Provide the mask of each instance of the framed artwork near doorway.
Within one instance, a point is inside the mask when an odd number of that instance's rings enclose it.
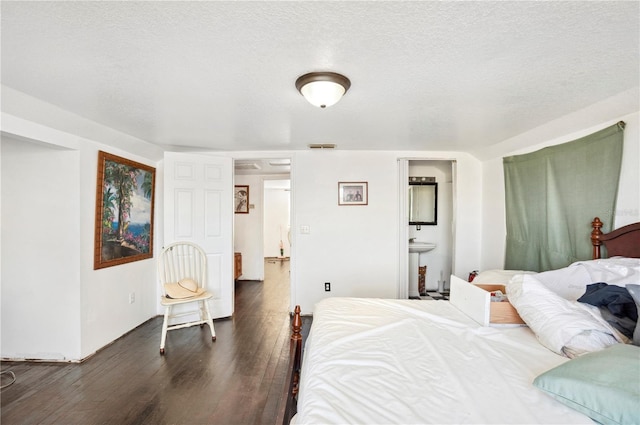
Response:
[[[368,205],[368,182],[338,182],[338,205]]]
[[[153,228],[155,177],[155,168],[104,152],[99,151],[96,194],[95,234],[94,249],[94,269],[98,269],[141,260],[153,257]]]
[[[234,210],[236,214],[249,214],[249,185],[235,185],[234,190]]]

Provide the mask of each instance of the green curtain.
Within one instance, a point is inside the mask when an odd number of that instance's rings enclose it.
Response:
[[[580,139],[559,145],[548,147],[532,153],[503,158],[505,182],[506,224],[507,231],[505,269],[541,271],[562,268],[575,261],[591,258],[590,232],[592,219],[597,216],[604,222],[603,232],[609,231],[613,223],[622,156],[624,122],[612,126]]]

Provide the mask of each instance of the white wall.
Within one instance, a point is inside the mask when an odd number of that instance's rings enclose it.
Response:
[[[0,358],[2,355],[1,349],[2,341],[2,323],[4,323],[4,320],[2,320],[2,283],[2,277],[1,273],[3,268],[2,267],[2,257],[3,259],[2,250],[2,241],[1,237],[2,233],[2,209],[3,205],[2,200],[2,175],[2,143],[3,135],[0,131]]]
[[[612,107],[610,102],[603,102],[556,120],[548,125],[549,129],[539,128],[511,140],[509,146],[517,146],[523,140],[530,140],[533,134],[551,134],[556,131],[556,136],[525,148],[505,152],[499,156],[483,161],[483,189],[482,258],[478,268],[482,270],[502,268],[504,263],[506,231],[505,218],[504,182],[502,158],[506,156],[521,154],[535,151],[548,146],[564,143],[580,138],[612,125],[621,120],[625,122],[623,156],[615,216],[614,228],[640,221],[640,112],[615,117],[597,125],[593,125],[593,117],[600,110],[602,116],[608,116]],[[579,131],[568,131],[576,127],[577,123],[581,123],[585,127]]]
[[[3,259],[1,296],[2,306],[2,358],[28,358],[62,360],[81,358],[81,337],[80,316],[81,308],[79,256],[80,242],[79,152],[20,140],[2,135],[2,194],[4,208],[2,212],[2,231]]]
[[[263,240],[263,203],[262,176],[256,175],[236,175],[234,181],[236,185],[249,185],[249,214],[234,214],[234,251],[242,253],[242,274],[238,280],[264,280],[264,258],[262,242]]]
[[[292,304],[300,304],[304,313],[312,313],[314,304],[325,297],[343,296],[397,298],[399,245],[398,241],[400,225],[399,206],[398,158],[404,158],[457,160],[457,203],[463,202],[464,208],[459,208],[457,214],[456,252],[454,273],[463,277],[480,261],[480,207],[481,171],[480,162],[466,153],[448,152],[393,152],[337,151],[300,151],[295,154],[293,165],[292,251]],[[338,181],[367,181],[369,186],[369,204],[365,206],[338,206]],[[331,282],[331,292],[324,292],[324,282]],[[301,234],[301,226],[309,226],[310,234]]]
[[[264,257],[279,257],[279,245],[280,237],[279,226],[283,227],[283,241],[286,258],[290,256],[290,247],[287,237],[287,225],[290,221],[290,191],[278,190],[264,190],[264,185],[269,186],[270,181],[280,181],[288,176],[242,175],[236,175],[233,182],[237,185],[249,185],[249,214],[234,214],[234,251],[242,253],[243,265],[242,274],[238,280],[264,280]]]
[[[158,165],[146,158],[104,146],[98,146],[88,143],[81,148],[81,217],[82,231],[80,259],[81,267],[82,313],[81,317],[82,329],[82,357],[87,356],[157,314],[159,307],[159,287],[156,277],[156,259],[162,245],[160,222],[154,216],[154,245],[153,258],[97,270],[93,270],[94,249],[95,185],[98,150],[103,150],[154,167]],[[162,193],[163,189],[162,175],[156,175],[155,194]],[[162,203],[162,196],[153,199],[157,210]],[[135,292],[135,302],[129,305],[129,295]]]
[[[2,220],[2,352],[2,358],[77,361],[87,357],[100,348],[157,314],[159,301],[154,258],[93,271],[93,252],[97,163],[98,149],[153,166],[163,153],[159,148],[101,126],[14,91],[7,98],[3,89],[2,116],[2,194],[4,198]],[[86,135],[96,134],[96,139],[111,141],[114,146],[128,146],[131,151],[119,149],[60,129],[74,128]],[[25,236],[17,226],[7,227],[23,219],[33,222],[34,230]],[[47,205],[53,209],[51,220],[41,219]],[[163,191],[161,174],[156,181],[156,194]],[[129,292],[136,292],[136,303],[128,304]],[[8,202],[16,191],[21,191],[19,200]],[[157,236],[154,240],[154,254],[161,242]],[[28,290],[16,292],[16,284]],[[19,330],[12,325],[21,320]],[[6,144],[9,138],[20,141]],[[58,189],[49,191],[51,183]],[[156,220],[155,230],[161,227]],[[49,126],[54,120],[56,128]]]
[[[265,257],[280,257],[280,244],[282,244],[283,253],[282,257],[290,257],[290,244],[288,235],[290,224],[290,180],[264,180],[264,241],[263,248]]]

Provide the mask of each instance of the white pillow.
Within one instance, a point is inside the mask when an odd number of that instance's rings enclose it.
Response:
[[[571,358],[588,352],[597,351],[619,342],[624,342],[620,335],[605,321],[601,317],[598,309],[582,303],[567,300],[551,291],[537,279],[538,275],[523,275],[514,276],[506,286],[508,298],[520,316],[535,334],[541,344],[558,354],[564,355]]]
[[[581,297],[585,293],[587,285],[594,283],[586,269],[581,266],[570,266],[565,268],[538,273],[536,276],[537,280],[547,288],[564,299],[574,301]]]
[[[635,283],[640,282],[640,259],[620,257],[614,257],[607,259],[593,260],[576,262],[565,268],[538,273],[535,278],[553,292],[568,300],[575,301],[585,293],[587,285],[599,282],[604,282],[611,285],[624,286]]]
[[[599,282],[604,282],[612,285],[625,286],[628,284],[637,284],[640,280],[640,258],[612,257],[613,258],[585,261],[573,263],[570,267],[583,267],[589,275],[592,283]]]

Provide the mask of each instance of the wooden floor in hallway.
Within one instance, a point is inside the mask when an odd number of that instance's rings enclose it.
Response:
[[[286,364],[288,360],[290,328],[289,303],[289,261],[265,259],[265,281],[240,281],[236,283],[235,312],[233,317],[214,321],[218,341],[212,342],[208,328],[191,327],[167,333],[166,355],[159,355],[159,346],[162,318],[154,317],[80,364],[56,363],[2,362],[1,371],[12,371],[16,377],[15,383],[3,389],[0,394],[2,424],[245,424],[274,424],[280,397],[284,385]],[[306,317],[303,324],[307,332],[311,319]],[[6,373],[2,375],[2,385],[6,384],[9,378]]]

